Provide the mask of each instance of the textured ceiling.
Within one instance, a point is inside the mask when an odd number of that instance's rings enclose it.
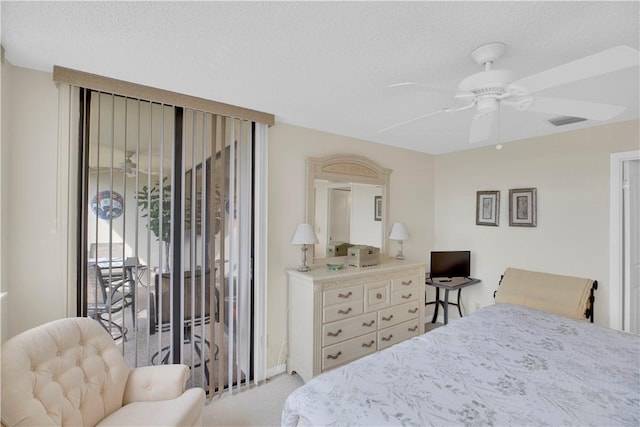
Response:
[[[502,108],[489,140],[470,146],[468,142],[469,124],[474,111],[441,114],[380,134],[378,130],[410,118],[454,104],[452,95],[408,87],[388,88],[389,84],[410,81],[456,89],[461,79],[481,70],[468,56],[481,43],[501,41],[509,47],[497,67],[512,69],[519,78],[622,44],[639,49],[639,2],[170,2],[2,2],[2,43],[8,60],[14,65],[51,72],[53,64],[273,113],[278,121],[434,154],[460,150],[601,124],[592,120],[555,129],[545,121],[552,115]],[[639,117],[639,67],[632,68],[546,90],[543,95],[627,106],[626,112],[613,120],[618,121]]]

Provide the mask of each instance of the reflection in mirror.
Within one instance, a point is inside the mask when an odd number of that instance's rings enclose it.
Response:
[[[319,243],[311,248],[313,259],[347,255],[348,246],[356,245],[366,245],[378,247],[383,253],[386,245],[386,220],[388,209],[388,194],[390,169],[383,168],[365,157],[351,155],[338,155],[321,158],[307,158],[308,175],[307,200],[307,222],[314,226]]]
[[[346,251],[349,246],[344,244],[368,245],[380,248],[382,244],[382,215],[376,215],[376,205],[382,202],[382,186],[378,185],[340,182],[315,179],[315,195],[316,199],[315,214],[315,229],[318,239],[318,243],[315,247],[316,258],[346,255]]]

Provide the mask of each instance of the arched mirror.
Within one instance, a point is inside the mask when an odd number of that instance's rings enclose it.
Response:
[[[351,245],[368,245],[378,247],[384,253],[387,240],[386,232],[387,224],[389,180],[392,170],[384,168],[364,157],[352,155],[336,155],[322,158],[307,158],[307,222],[314,227],[319,243],[310,248],[311,256],[314,260],[329,257],[346,255],[346,249]]]

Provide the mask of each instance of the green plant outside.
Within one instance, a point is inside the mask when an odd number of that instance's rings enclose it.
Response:
[[[147,227],[152,231],[156,238],[164,242],[170,242],[171,224],[172,215],[171,208],[171,185],[165,183],[168,177],[164,177],[161,184],[159,181],[150,188],[146,184],[138,193],[137,198],[137,202],[143,214],[142,218],[148,218],[148,222]]]

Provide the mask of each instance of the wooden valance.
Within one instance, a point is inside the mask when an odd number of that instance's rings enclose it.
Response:
[[[223,103],[183,94],[106,77],[54,65],[53,80],[57,83],[63,83],[75,86],[118,95],[187,108],[223,116],[258,122],[272,126],[275,122],[273,114],[258,111]]]

